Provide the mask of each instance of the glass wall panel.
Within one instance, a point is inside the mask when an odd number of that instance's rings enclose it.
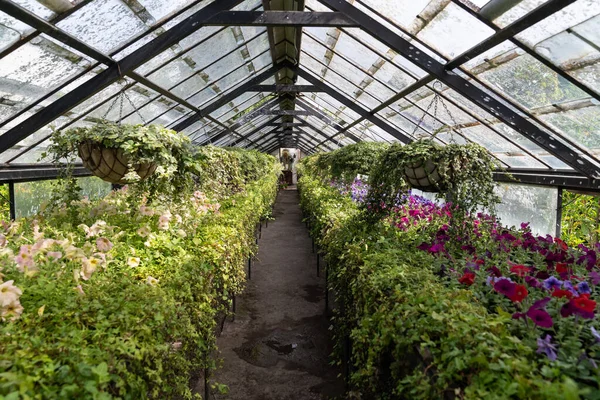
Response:
[[[511,184],[499,184],[495,190],[502,200],[502,202],[497,208],[497,213],[503,225],[519,227],[522,222],[529,222],[533,233],[539,235],[544,235],[549,234],[554,235],[556,230],[557,202],[558,189],[538,186]]]
[[[34,215],[41,211],[51,198],[53,185],[57,181],[48,180],[41,181],[18,183],[14,183],[15,191],[15,213],[17,218],[25,217]],[[91,199],[101,198],[107,195],[111,190],[111,184],[96,177],[77,178],[78,183],[82,189],[81,196],[86,196]]]

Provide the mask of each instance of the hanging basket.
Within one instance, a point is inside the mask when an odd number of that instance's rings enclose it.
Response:
[[[78,152],[84,166],[90,170],[94,175],[108,182],[116,184],[124,184],[131,183],[124,179],[125,175],[129,172],[128,163],[128,158],[124,154],[122,149],[114,148],[108,148],[99,143],[90,141],[86,141],[79,144],[78,148]],[[142,181],[153,174],[158,166],[154,163],[142,163],[132,168],[140,177]]]
[[[412,188],[427,192],[439,192],[445,190],[446,186],[443,182],[442,178],[439,173],[439,169],[437,163],[431,159],[426,159],[407,165],[404,169],[404,175],[406,180]]]

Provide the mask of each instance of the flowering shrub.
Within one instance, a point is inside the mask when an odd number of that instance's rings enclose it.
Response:
[[[264,155],[254,155],[261,160],[259,166],[247,166],[262,171],[262,178],[246,182],[232,194],[214,193],[204,189],[210,187],[206,173],[200,191],[181,193],[188,201],[170,202],[171,196],[158,195],[133,201],[126,188],[97,201],[81,200],[72,203],[70,208],[59,208],[33,218],[1,223],[0,231],[0,398],[144,399],[191,398],[190,379],[201,370],[213,366],[210,355],[215,345],[215,316],[228,309],[231,295],[240,292],[244,284],[246,259],[255,249],[254,230],[260,218],[268,214],[276,193],[277,165],[275,158]],[[240,166],[239,175],[246,175],[246,167]]]
[[[359,203],[352,201],[351,190],[324,183],[321,177],[306,173],[300,180],[301,202],[305,215],[311,216],[312,235],[327,255],[330,283],[339,301],[333,328],[337,341],[337,354],[340,362],[346,338],[351,341],[351,385],[366,398],[439,399],[443,398],[552,399],[597,398],[600,394],[599,383],[600,336],[596,330],[597,292],[600,276],[597,247],[569,248],[561,239],[534,236],[526,223],[517,231],[506,230],[492,216],[484,215],[459,219],[464,226],[453,227],[455,208],[450,204],[441,206],[411,195],[385,206],[388,210],[383,220],[372,224]]]

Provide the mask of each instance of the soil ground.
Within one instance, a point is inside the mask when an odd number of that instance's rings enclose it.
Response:
[[[316,254],[312,253],[312,243],[301,217],[298,192],[293,188],[280,192],[274,210],[275,220],[262,227],[262,237],[259,242],[258,261],[254,261],[252,267],[252,280],[248,281],[246,291],[236,299],[236,313],[234,321],[228,320],[218,341],[219,356],[223,361],[222,367],[213,374],[209,381],[229,385],[229,394],[219,394],[213,389],[210,398],[220,400],[302,400],[342,398],[344,391],[343,379],[337,377],[341,371],[330,365],[331,344],[324,302],[324,278],[316,276]],[[204,393],[203,381],[198,384],[198,393]]]

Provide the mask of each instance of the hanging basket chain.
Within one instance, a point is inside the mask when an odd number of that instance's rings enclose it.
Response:
[[[139,110],[128,95],[126,91],[126,86],[123,82],[123,86],[108,108],[102,118],[102,119],[106,120],[109,114],[118,101],[119,103],[119,117],[116,124],[121,124],[123,117],[124,100],[126,99],[140,118],[144,126],[147,122]]]
[[[450,118],[452,122],[453,126],[452,127],[445,123],[440,120],[443,124],[443,126],[435,130],[435,131],[431,136],[430,140],[433,140],[443,129],[446,125],[450,130],[450,143],[455,143],[454,137],[454,133],[455,129],[462,137],[462,132],[456,121],[454,117],[450,111],[446,103],[439,93],[442,88],[442,83],[436,80],[433,84],[434,97],[430,103],[415,127],[412,135],[415,136],[416,132],[420,127],[432,106],[434,107],[433,114],[433,118],[437,118],[438,110],[438,104],[441,103],[444,109]],[[436,88],[436,85],[439,85],[439,89]]]

